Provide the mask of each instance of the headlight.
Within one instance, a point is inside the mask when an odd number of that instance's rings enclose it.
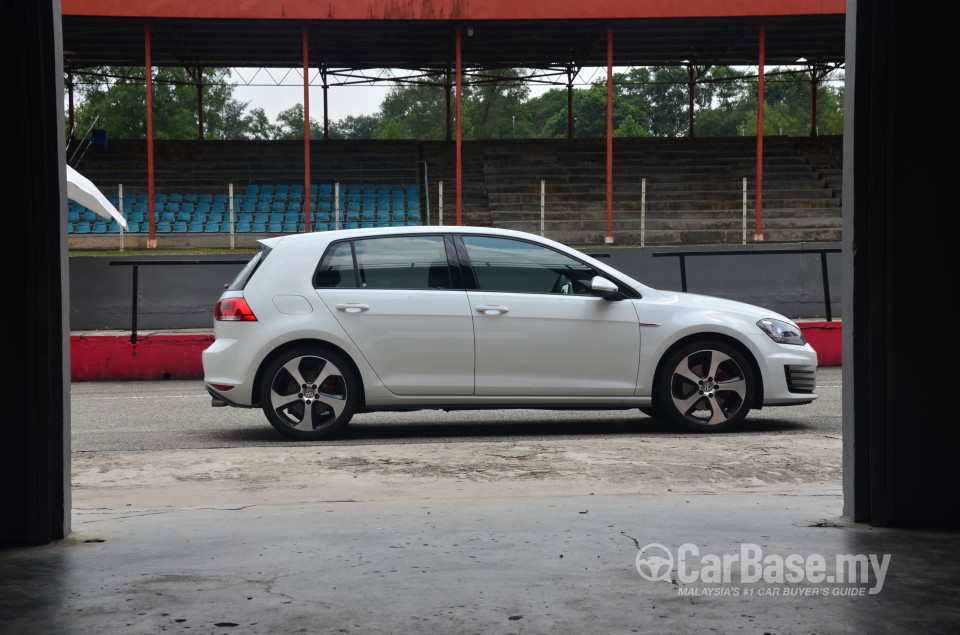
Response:
[[[797,345],[801,346],[806,344],[806,340],[799,328],[795,325],[779,320],[767,318],[757,322],[757,326],[773,340],[778,343],[785,344]]]

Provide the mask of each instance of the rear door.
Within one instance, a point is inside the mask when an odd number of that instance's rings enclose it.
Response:
[[[315,279],[318,294],[388,389],[400,395],[470,395],[474,388],[474,336],[471,312],[466,293],[459,284],[455,285],[448,259],[448,244],[442,235],[413,234],[344,241],[333,245],[326,254]]]
[[[467,291],[473,317],[476,343],[476,395],[524,395],[605,396],[634,394],[638,377],[640,337],[638,316],[633,301],[608,301],[590,294],[590,282],[597,273],[593,268],[567,255],[536,243],[509,238],[465,234],[461,236],[477,290]]]

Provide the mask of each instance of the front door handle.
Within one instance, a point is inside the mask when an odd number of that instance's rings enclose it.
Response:
[[[509,309],[505,306],[499,305],[481,305],[475,307],[475,310],[486,315],[499,315],[507,313]]]
[[[335,309],[349,313],[358,313],[369,310],[369,305],[362,303],[343,303],[335,305]]]

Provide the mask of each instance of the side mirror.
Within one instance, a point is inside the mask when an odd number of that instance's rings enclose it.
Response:
[[[617,286],[612,282],[600,276],[594,276],[591,281],[591,293],[594,295],[610,301],[622,299],[622,297]]]

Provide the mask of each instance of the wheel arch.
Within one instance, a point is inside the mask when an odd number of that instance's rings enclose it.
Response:
[[[659,384],[664,368],[665,361],[671,357],[676,350],[688,344],[698,342],[720,342],[736,348],[743,355],[749,364],[756,380],[756,385],[754,399],[751,409],[763,408],[764,394],[763,376],[756,358],[749,348],[736,338],[721,333],[709,332],[702,332],[688,335],[678,340],[669,346],[660,357],[654,374],[652,396],[656,402],[656,388]]]
[[[342,348],[325,340],[306,338],[302,338],[283,343],[274,349],[261,361],[254,378],[252,398],[252,407],[260,407],[261,388],[266,369],[280,356],[288,351],[303,347],[315,347],[328,350],[342,356],[350,365],[359,386],[359,406],[365,405],[365,391],[362,373],[351,355]]]

